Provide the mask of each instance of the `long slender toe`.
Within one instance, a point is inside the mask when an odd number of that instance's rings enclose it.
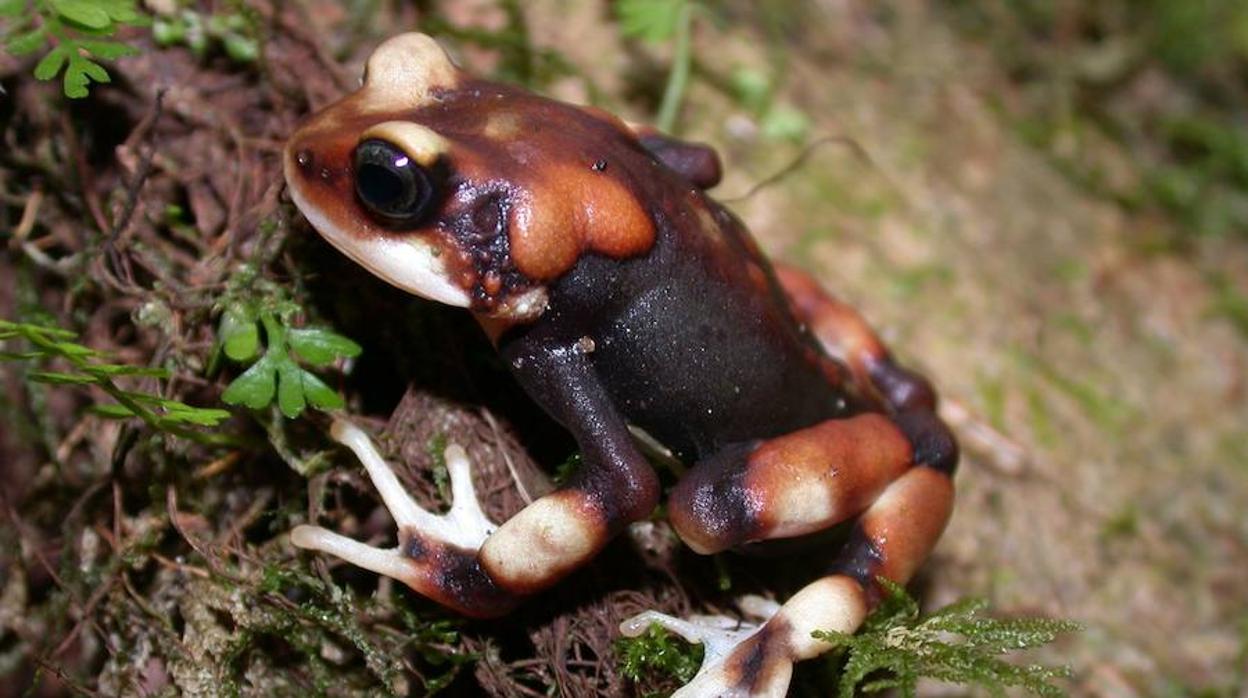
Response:
[[[300,525],[291,531],[291,541],[296,547],[329,553],[352,564],[412,585],[419,572],[417,565],[409,558],[402,556],[398,549],[383,549],[368,545],[318,526]]]

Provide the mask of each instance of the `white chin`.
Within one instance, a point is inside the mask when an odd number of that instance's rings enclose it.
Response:
[[[296,205],[317,231],[339,250],[384,281],[420,297],[453,306],[466,308],[470,306],[470,298],[464,290],[451,282],[444,263],[429,243],[415,238],[396,240],[379,237],[363,239],[347,233],[331,223],[328,217],[307,202],[294,185],[289,189]]]

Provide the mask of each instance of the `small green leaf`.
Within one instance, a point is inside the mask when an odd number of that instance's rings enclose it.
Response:
[[[49,80],[55,77],[60,71],[68,57],[65,48],[65,44],[61,44],[54,48],[39,61],[34,70],[34,76],[40,80]]]
[[[99,3],[88,0],[51,0],[51,4],[60,16],[70,22],[92,29],[104,29],[110,26],[111,22],[109,14]]]
[[[360,345],[345,337],[327,330],[312,328],[290,329],[287,336],[289,344],[300,357],[314,366],[323,366],[332,363],[335,359],[358,356],[362,351]]]
[[[71,56],[69,70],[73,71],[75,70],[80,71],[90,79],[100,83],[108,83],[111,79],[108,73],[101,65],[81,56]]]
[[[73,99],[79,99],[87,97],[89,93],[87,86],[89,84],[89,80],[79,72],[69,71],[67,70],[63,80],[63,91],[66,96]]]
[[[114,60],[121,57],[127,56],[138,55],[139,51],[135,48],[119,42],[111,41],[102,41],[91,40],[79,42],[80,47],[84,49],[94,57],[104,60]]]
[[[82,366],[82,370],[94,376],[106,377],[129,376],[168,378],[170,374],[168,370],[161,367],[153,367],[107,364],[89,364]]]
[[[159,396],[150,394],[131,391],[123,391],[123,394],[129,399],[137,403],[148,406],[153,406],[157,407],[162,405],[169,400]]]
[[[312,373],[302,370],[303,391],[309,403],[314,407],[320,410],[331,410],[344,408],[345,404],[341,396]]]
[[[756,113],[761,113],[765,108],[772,92],[772,82],[766,73],[754,67],[738,67],[730,74],[730,85],[735,98],[748,109]]]
[[[131,24],[142,18],[135,6],[134,0],[95,0],[103,11],[115,22]]]
[[[811,119],[804,112],[794,107],[782,104],[773,106],[762,118],[761,129],[762,134],[765,138],[773,140],[788,140],[794,142],[801,142],[806,138],[811,126]]]
[[[181,41],[186,37],[187,31],[187,27],[186,23],[179,19],[170,20],[158,18],[154,22],[152,28],[152,34],[156,43],[161,46],[169,46]]]
[[[94,384],[99,381],[92,376],[80,374],[71,374],[59,372],[37,371],[31,371],[26,375],[29,379],[35,382],[49,384],[68,384],[83,385]]]
[[[74,342],[57,342],[52,346],[57,352],[65,356],[74,357],[86,357],[99,355],[97,351],[85,346]]]
[[[6,50],[11,54],[15,56],[21,56],[33,53],[45,44],[45,28],[41,26],[29,32],[12,37],[7,40],[5,44]]]
[[[124,405],[116,403],[110,404],[101,404],[93,405],[89,411],[103,418],[110,419],[126,419],[136,416],[134,411]]]
[[[202,58],[206,55],[209,44],[208,32],[202,17],[197,12],[186,11],[181,15],[186,24],[186,45],[197,58]]]
[[[234,61],[238,63],[252,63],[256,61],[259,55],[259,45],[256,40],[236,33],[230,32],[223,37],[223,46],[227,55]]]
[[[231,415],[228,411],[219,409],[194,407],[178,402],[173,402],[165,406],[167,411],[166,420],[172,420],[178,422],[210,427],[215,426]]]
[[[894,688],[902,697],[914,697],[919,680],[926,677],[946,682],[982,686],[995,695],[1003,695],[1006,687],[1019,687],[1039,696],[1058,696],[1064,693],[1050,681],[1070,676],[1068,668],[1012,664],[997,656],[1046,644],[1062,633],[1080,629],[1075,622],[1046,619],[997,619],[977,616],[987,605],[977,600],[961,601],[922,618],[916,603],[899,585],[879,577],[885,598],[855,635],[819,630],[811,634],[847,652],[837,692],[842,698]]]
[[[71,98],[82,98],[87,96],[89,83],[92,79],[100,83],[110,83],[110,78],[106,70],[99,65],[79,55],[75,52],[69,56],[69,62],[64,77],[64,93]]]
[[[26,334],[35,335],[52,339],[72,340],[77,336],[75,332],[56,327],[26,323],[17,323],[5,320],[0,320],[0,338],[4,338]]]
[[[306,403],[303,384],[303,376],[306,372],[291,361],[284,361],[279,368],[278,393],[278,405],[283,414],[288,418],[292,419],[298,417],[306,407]]]
[[[243,405],[255,409],[260,409],[270,404],[276,391],[277,373],[275,362],[266,355],[233,381],[222,394],[222,400],[228,405]]]
[[[243,362],[248,361],[255,357],[259,349],[259,332],[254,315],[241,305],[234,305],[227,308],[222,316],[220,329],[224,353],[231,359],[237,362]]]

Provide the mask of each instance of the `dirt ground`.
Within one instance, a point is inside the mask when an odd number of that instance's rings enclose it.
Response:
[[[740,5],[727,4],[727,22],[698,24],[693,48],[697,66],[679,123],[682,136],[716,144],[727,172],[719,189],[771,255],[805,267],[868,315],[903,360],[932,377],[964,445],[954,518],[915,588],[933,609],[967,595],[987,598],[996,614],[1076,619],[1087,628],[1027,658],[1072,666],[1071,694],[1087,696],[1248,696],[1248,328],[1248,236],[1185,236],[1171,217],[1131,210],[1078,184],[1002,116],[1018,89],[987,48],[958,34],[937,4],[812,2],[784,47],[783,80],[771,99],[808,119],[794,140],[769,136],[757,110],[745,107],[715,80],[740,67],[775,66],[774,46]],[[723,608],[741,591],[779,589],[750,561],[711,562],[670,550],[661,534],[645,545],[622,541],[557,597],[490,625],[459,623],[391,585],[294,552],[283,533],[312,513],[347,535],[387,542],[389,526],[361,472],[323,440],[320,416],[286,424],[274,413],[242,411],[221,426],[239,439],[227,449],[153,436],[140,425],[103,420],[84,411],[102,392],[29,383],[24,363],[0,362],[0,507],[0,695],[125,694],[423,694],[445,677],[454,695],[587,695],[670,689],[671,681],[632,686],[614,668],[614,623],[650,604],[674,612]],[[134,38],[142,53],[114,64],[114,82],[75,104],[31,77],[32,62],[0,54],[0,242],[0,317],[53,322],[126,363],[170,366],[176,380],[134,384],[199,406],[214,406],[235,368],[213,364],[215,333],[222,302],[272,282],[302,306],[298,317],[334,328],[365,346],[347,377],[336,377],[352,412],[373,421],[419,496],[436,502],[431,442],[469,443],[497,516],[520,508],[508,469],[554,468],[569,454],[567,440],[530,409],[465,317],[407,299],[357,270],[314,237],[283,195],[278,159],[283,139],[301,116],[350,89],[369,50],[388,28],[430,26],[430,15],[377,2],[374,19],[357,21],[335,1],[242,4],[263,29],[262,61],[246,64]],[[556,97],[597,103],[637,121],[652,116],[668,50],[623,41],[605,3],[540,0],[524,4],[525,44],[478,41],[467,31],[452,42],[462,63],[483,74],[525,65]],[[441,3],[434,26],[496,30],[510,21],[499,4]],[[1081,142],[1114,178],[1138,177],[1131,152],[1108,140]],[[820,675],[810,668],[795,685],[815,696]],[[477,653],[462,666],[447,655]]]

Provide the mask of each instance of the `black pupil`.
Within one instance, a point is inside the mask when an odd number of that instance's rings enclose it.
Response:
[[[355,152],[355,186],[358,199],[377,222],[388,227],[410,227],[416,225],[427,211],[434,195],[430,173],[411,160],[403,150],[388,142],[378,139],[370,139],[359,144]]]
[[[386,209],[392,209],[404,193],[404,179],[394,171],[382,165],[367,163],[362,165],[357,174],[358,186],[363,198],[377,208]]]

